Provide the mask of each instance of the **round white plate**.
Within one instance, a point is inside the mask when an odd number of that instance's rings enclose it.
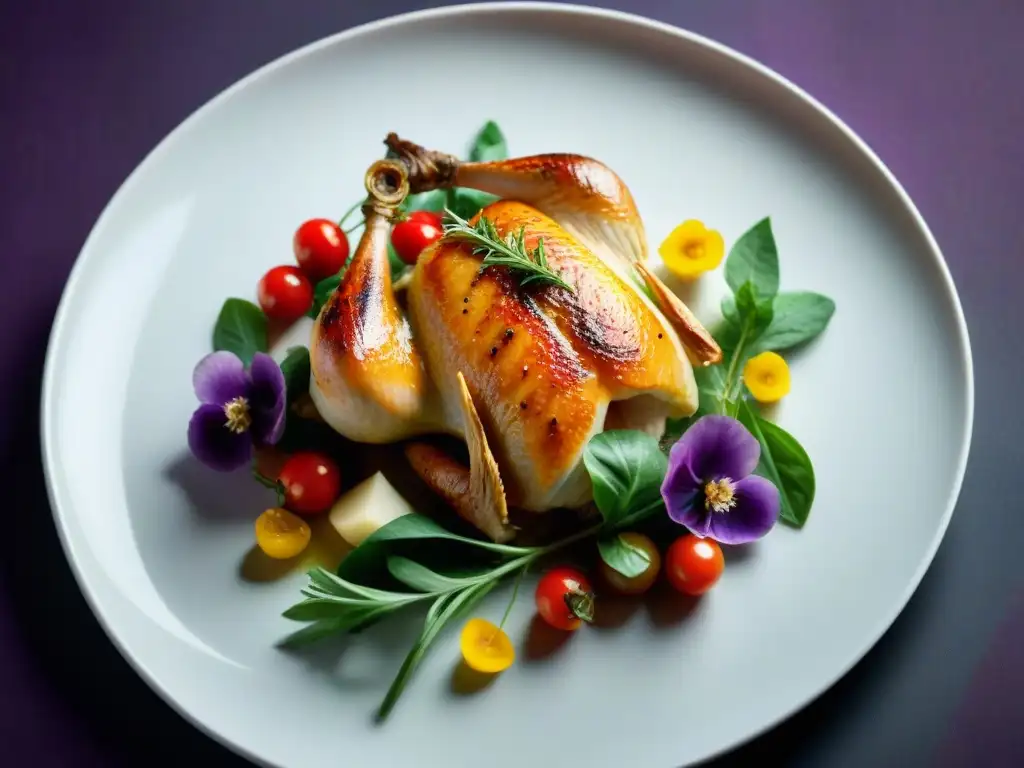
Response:
[[[927,569],[949,520],[964,470],[972,424],[973,390],[968,336],[954,286],[925,224],[892,176],[853,134],[812,99],[761,66],[703,38],[624,14],[560,6],[505,4],[423,12],[351,30],[288,55],[227,90],[185,122],[139,166],[105,210],[77,261],[54,327],[43,388],[44,457],[58,528],[85,595],[115,643],[150,684],[195,725],[258,762],[291,768],[348,765],[476,766],[573,765],[666,768],[706,758],[750,738],[806,704],[850,668],[892,623]],[[729,244],[762,216],[771,215],[779,246],[783,290],[810,289],[832,296],[839,307],[825,336],[793,361],[793,388],[777,419],[803,443],[816,464],[818,493],[810,521],[801,533],[781,526],[744,558],[731,561],[721,584],[687,616],[666,622],[642,607],[621,628],[583,631],[546,659],[523,659],[484,692],[464,697],[450,691],[458,633],[449,631],[431,653],[385,726],[376,727],[370,718],[415,634],[418,615],[381,624],[345,651],[321,650],[304,660],[273,648],[296,625],[280,617],[305,578],[253,584],[240,576],[240,563],[252,545],[252,521],[268,498],[243,472],[230,479],[194,464],[184,438],[195,401],[189,380],[194,363],[209,349],[212,324],[225,296],[251,297],[265,268],[290,261],[291,234],[309,216],[335,216],[360,194],[362,176],[389,130],[426,145],[461,153],[477,128],[492,117],[504,128],[514,155],[566,150],[596,156],[620,172],[636,196],[654,246],[683,218],[698,218],[721,231]],[[693,309],[709,321],[725,288],[719,272],[703,283]],[[519,643],[531,620],[532,600],[520,599],[509,627]],[[500,615],[508,587],[495,593],[481,610]]]

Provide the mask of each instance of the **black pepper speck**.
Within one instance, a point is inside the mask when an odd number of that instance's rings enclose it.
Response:
[[[663,337],[663,333],[658,332],[657,337],[658,339],[662,339]]]
[[[526,410],[528,406],[526,402],[525,401],[521,401],[520,405],[520,409],[525,410]]]
[[[490,349],[490,354],[492,357],[496,355],[498,351],[498,347],[494,346]]]

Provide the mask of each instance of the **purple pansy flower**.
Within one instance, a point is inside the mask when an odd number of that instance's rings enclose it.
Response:
[[[231,471],[248,463],[252,460],[254,446],[275,444],[281,437],[285,424],[286,386],[282,371],[272,357],[263,353],[256,353],[248,371],[234,352],[216,351],[202,358],[193,371],[194,392],[202,404],[192,414],[188,429],[188,442],[193,453],[201,462],[218,471]]]
[[[761,538],[773,527],[779,515],[780,501],[778,489],[769,480],[752,474],[760,459],[760,444],[738,420],[722,415],[708,415],[701,418],[688,429],[670,451],[669,466],[661,490],[670,518],[698,536],[711,538],[725,544],[743,544]]]

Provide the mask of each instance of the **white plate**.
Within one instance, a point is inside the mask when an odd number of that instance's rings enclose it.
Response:
[[[423,12],[350,30],[282,58],[229,89],[185,122],[142,163],[104,211],[75,266],[54,327],[44,384],[43,433],[51,498],[64,544],[86,597],[115,643],[149,683],[194,724],[255,761],[291,768],[346,765],[488,766],[559,765],[666,767],[699,760],[744,741],[809,702],[852,666],[890,625],[922,577],[948,524],[964,471],[972,423],[973,391],[969,344],[958,298],[937,246],[900,186],[861,141],[813,100],[765,68],[706,39],[624,14],[559,6],[504,4]],[[783,288],[816,290],[834,297],[839,308],[825,337],[793,362],[793,390],[777,418],[801,440],[816,463],[818,492],[810,523],[801,533],[780,526],[744,560],[731,562],[719,587],[684,620],[663,627],[642,609],[618,630],[586,630],[546,660],[518,663],[489,689],[473,697],[455,696],[448,686],[458,641],[451,631],[435,648],[383,729],[370,716],[407,649],[417,616],[382,624],[344,654],[319,653],[307,664],[272,647],[294,625],[280,617],[304,579],[254,585],[238,575],[265,492],[241,475],[228,480],[191,462],[184,429],[195,403],[189,378],[194,363],[208,348],[215,314],[226,295],[251,296],[263,270],[290,260],[290,234],[309,215],[338,215],[359,193],[364,168],[380,155],[387,131],[457,153],[489,117],[503,125],[515,155],[566,150],[594,155],[616,168],[632,188],[655,245],[682,218],[700,218],[732,241],[759,218],[771,215],[780,247]],[[718,274],[705,281],[694,309],[709,319],[725,287]],[[510,621],[517,641],[531,620],[532,600],[524,599]],[[498,591],[483,609],[499,613],[508,591]]]

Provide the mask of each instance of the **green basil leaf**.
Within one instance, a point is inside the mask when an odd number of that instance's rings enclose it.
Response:
[[[588,443],[584,452],[584,463],[593,483],[594,500],[606,523],[612,527],[630,514],[655,504],[660,498],[660,488],[667,469],[667,458],[661,451],[657,440],[642,432],[634,430],[612,430],[597,434]]]
[[[449,532],[424,514],[409,514],[396,519],[376,531],[342,560],[337,573],[341,578],[351,582],[359,582],[361,575],[373,570],[378,564],[386,562],[388,545],[398,541],[440,539],[454,541],[504,555],[520,555],[528,553],[531,549],[500,544],[485,540],[468,538]]]
[[[823,295],[811,292],[788,292],[778,294],[773,301],[773,316],[771,322],[753,347],[758,351],[782,351],[810,341],[822,332],[827,326],[836,310],[834,301]]]
[[[285,380],[288,403],[292,403],[299,397],[308,392],[310,377],[310,359],[308,347],[300,346],[294,346],[289,349],[285,357],[279,365]]]
[[[738,417],[760,444],[761,454],[756,473],[772,481],[779,490],[781,506],[780,519],[797,528],[802,527],[808,519],[815,493],[815,476],[812,463],[806,452],[796,439],[782,428],[756,414],[748,401],[743,400],[740,405]]]
[[[724,319],[729,325],[738,326],[740,322],[739,314],[736,304],[736,298],[732,295],[726,295],[721,302],[721,311]]]
[[[468,188],[454,188],[449,191],[447,203],[447,208],[461,218],[467,221],[471,219],[485,207],[498,199],[496,196]]]
[[[750,356],[757,341],[769,326],[773,317],[773,303],[771,298],[759,296],[752,281],[747,281],[741,285],[737,291],[733,302],[723,301],[722,309],[726,319],[715,335],[723,351],[724,360],[721,366],[717,366],[711,369],[716,372],[723,369],[732,373],[732,385],[729,392],[720,391],[725,382],[724,378],[719,380],[719,396],[731,400],[735,394],[736,375]]]
[[[215,324],[213,334],[213,347],[215,351],[225,350],[235,353],[246,366],[250,364],[255,352],[268,352],[267,327],[267,318],[259,307],[253,303],[239,298],[229,298],[224,302]]]
[[[421,210],[438,212],[443,211],[447,200],[447,195],[445,190],[441,189],[435,189],[407,196],[400,207],[406,211],[414,211]]]
[[[649,568],[651,563],[650,556],[642,549],[628,542],[620,535],[600,539],[597,544],[601,559],[611,568],[627,578],[631,578],[641,575]]]
[[[499,126],[493,121],[488,121],[477,135],[470,150],[469,157],[471,161],[486,162],[507,159],[508,151],[506,140]]]
[[[750,344],[753,340],[761,335],[770,324],[774,314],[772,298],[761,297],[752,281],[747,281],[736,291],[734,309],[730,313],[741,330],[746,330],[746,344]],[[723,301],[723,311],[731,308]],[[729,315],[725,316],[730,319]]]
[[[771,226],[770,218],[765,218],[743,234],[731,248],[725,264],[725,277],[727,283],[734,293],[738,293],[740,287],[749,281],[753,284],[757,294],[764,297],[773,297],[779,290],[779,277],[778,254]]]

